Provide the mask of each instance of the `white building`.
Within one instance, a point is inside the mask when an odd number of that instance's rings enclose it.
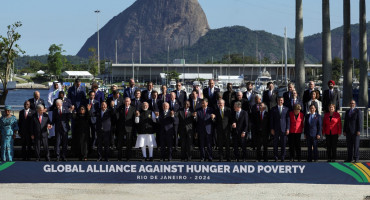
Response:
[[[69,79],[74,79],[78,78],[83,79],[92,79],[95,77],[92,74],[87,71],[66,71],[61,74],[61,76],[62,76]]]

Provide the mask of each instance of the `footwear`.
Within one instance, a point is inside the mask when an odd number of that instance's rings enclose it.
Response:
[[[264,159],[264,162],[268,162],[268,159]]]
[[[50,161],[50,158],[46,158],[46,161]]]
[[[142,157],[141,162],[144,162],[148,159],[144,158],[143,158]]]
[[[316,160],[315,158],[314,162],[318,162],[317,158]]]
[[[275,158],[275,162],[278,162],[278,158]]]
[[[63,159],[62,157],[62,161],[65,162],[68,160],[64,158]]]
[[[206,160],[204,159],[200,159],[200,162],[204,162]]]
[[[97,160],[98,162],[103,160],[101,159],[103,158],[98,158]]]
[[[41,160],[39,159],[34,160],[37,162],[38,162]]]
[[[153,157],[150,157],[149,160],[151,162],[155,161],[154,160]]]
[[[231,160],[229,159],[225,160],[228,162],[231,162]]]
[[[59,162],[60,160],[60,158],[56,158],[56,162]]]

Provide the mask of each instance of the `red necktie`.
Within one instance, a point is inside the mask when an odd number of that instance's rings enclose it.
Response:
[[[39,121],[41,125],[42,118],[41,114],[39,117]]]
[[[60,116],[62,116],[62,111],[60,109],[59,112]]]
[[[126,117],[128,113],[128,108],[126,108],[125,115]]]
[[[206,109],[204,109],[204,118],[206,115]]]
[[[260,113],[260,117],[261,121],[263,120],[263,116],[261,111]]]
[[[187,115],[188,111],[186,109],[185,111],[185,117],[187,117]]]

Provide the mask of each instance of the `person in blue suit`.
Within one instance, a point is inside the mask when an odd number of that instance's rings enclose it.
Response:
[[[308,162],[312,162],[312,149],[313,151],[313,158],[316,163],[318,159],[318,141],[321,137],[322,127],[322,120],[321,116],[317,113],[316,114],[316,109],[315,105],[311,104],[309,108],[310,112],[305,116],[305,124],[304,129],[305,137],[307,141],[308,151],[308,156],[307,160]]]
[[[11,114],[11,106],[5,106],[4,110],[5,114],[0,119],[1,142],[1,157],[4,162],[8,162],[6,161],[12,162],[13,160],[13,145],[14,139],[18,130],[19,130],[17,120],[15,116]]]
[[[129,87],[127,87],[124,91],[124,98],[129,97],[130,99],[134,99],[135,97],[135,91],[138,89],[135,87],[135,83],[134,79],[130,79],[129,82]]]
[[[356,102],[353,100],[351,100],[350,105],[350,109],[346,111],[344,121],[344,126],[343,133],[346,137],[348,154],[346,162],[351,162],[355,159],[355,162],[359,162],[359,147],[360,141],[361,119],[361,111],[357,108],[356,107]]]
[[[201,162],[205,161],[206,156],[206,152],[208,157],[208,161],[212,162],[212,133],[213,123],[215,119],[215,116],[212,108],[208,107],[208,99],[204,98],[201,103],[202,107],[202,108],[198,110],[196,114],[194,114],[195,119],[197,124],[196,128],[198,135],[199,141],[199,145],[201,157]],[[205,149],[207,146],[207,152]]]
[[[283,105],[284,103],[284,97],[281,96],[277,98],[278,105],[272,108],[270,114],[270,122],[271,134],[273,135],[274,145],[274,154],[275,162],[279,161],[278,160],[278,145],[280,141],[281,147],[281,161],[283,162],[285,161],[286,149],[286,141],[287,135],[289,135],[290,122],[289,113],[289,109]]]
[[[63,101],[59,99],[56,102],[56,107],[54,111],[53,110],[52,125],[55,126],[56,145],[56,157],[57,155],[56,161],[60,161],[59,160],[61,157],[62,161],[66,161],[66,157],[68,142],[68,131],[70,130],[70,126],[69,124],[72,117],[72,108],[69,108],[63,107]],[[62,145],[62,152],[60,155],[60,145]],[[73,138],[73,140],[77,140],[78,142],[78,138]]]
[[[80,79],[76,79],[74,85],[68,89],[68,91],[67,98],[71,100],[72,105],[77,109],[80,105],[84,103],[86,99],[86,93],[85,88],[81,86],[81,81]]]

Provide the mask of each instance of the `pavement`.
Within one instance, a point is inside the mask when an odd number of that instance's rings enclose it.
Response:
[[[0,189],[1,199],[49,199],[58,200],[67,199],[71,200],[76,199],[80,200],[87,199],[91,200],[96,199],[107,199],[111,200],[115,199],[146,200],[144,199],[157,200],[165,200],[170,199],[183,200],[198,199],[196,200],[209,199],[215,200],[254,199],[285,199],[283,200],[297,199],[301,200],[308,199],[338,200],[359,199],[370,199],[370,185],[331,185],[297,184],[0,184]]]

